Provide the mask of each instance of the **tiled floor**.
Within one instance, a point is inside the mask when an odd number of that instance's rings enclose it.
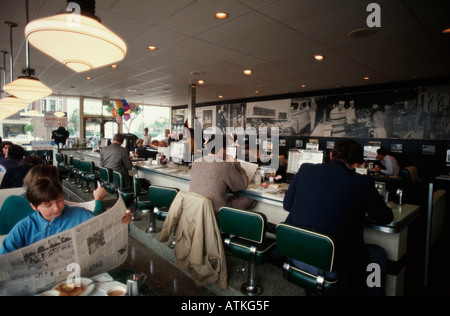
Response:
[[[165,244],[159,242],[159,234],[149,235],[144,232],[148,226],[148,215],[143,214],[142,221],[131,224],[129,243],[129,259],[117,269],[130,268],[139,273],[146,273],[148,277],[146,283],[160,296],[209,296],[220,295],[230,296],[241,295],[239,289],[241,284],[246,281],[246,273],[237,273],[238,268],[242,267],[242,261],[227,255],[228,277],[229,289],[225,291],[219,290],[215,285],[199,288],[187,273],[178,271],[172,249]],[[428,287],[423,285],[423,268],[421,264],[415,264],[416,257],[407,259],[406,278],[404,296],[450,296],[450,290],[450,270],[448,266],[450,254],[448,247],[450,240],[450,229],[444,229],[444,233],[438,240],[432,250]],[[283,279],[281,269],[277,266],[267,263],[263,266],[258,266],[257,273],[260,281],[264,286],[264,295],[285,296],[300,296],[305,294],[303,290],[289,283]],[[92,193],[86,194],[64,181],[67,194],[66,198],[78,202],[92,199]],[[107,199],[106,204],[114,203],[116,197],[111,195]],[[163,223],[158,223],[159,228]],[[445,228],[449,227],[447,222]]]

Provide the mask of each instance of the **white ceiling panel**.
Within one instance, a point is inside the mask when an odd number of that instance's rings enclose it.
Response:
[[[202,78],[207,83],[198,86],[197,102],[202,103],[251,97],[403,81],[418,78],[426,79],[450,75],[450,35],[440,34],[444,26],[450,26],[450,0],[380,0],[376,1],[360,0],[128,0],[96,0],[96,13],[105,25],[123,38],[128,45],[128,53],[115,70],[108,67],[77,74],[31,46],[31,65],[36,71],[36,76],[58,94],[68,95],[105,96],[115,99],[128,97],[130,101],[171,106],[188,104],[188,86]],[[13,78],[19,77],[21,68],[26,66],[24,29],[25,25],[25,0],[0,0],[0,51],[10,51],[9,30],[4,21],[16,22],[19,26],[13,29]],[[380,4],[382,25],[371,38],[351,38],[349,32],[366,27],[367,5],[372,2]],[[49,16],[61,11],[66,5],[66,0],[30,0],[30,19]],[[226,11],[231,16],[225,20],[218,20],[212,15],[219,10]],[[327,58],[322,62],[314,61],[313,54],[323,54]],[[253,70],[253,76],[246,76],[241,72],[248,67]],[[157,46],[157,51],[147,51],[148,44]],[[5,66],[9,83],[9,55]],[[371,81],[362,80],[363,76],[371,76]]]

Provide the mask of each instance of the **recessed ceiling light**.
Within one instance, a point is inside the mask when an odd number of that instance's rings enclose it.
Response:
[[[200,80],[199,79],[198,84],[202,85],[206,82],[204,80]]]
[[[219,95],[219,98],[222,99],[224,97],[221,95]]]
[[[308,86],[305,84],[301,84],[301,88],[306,88]]]
[[[111,66],[112,69],[117,69],[119,66],[115,64],[114,64],[112,65]]]
[[[227,13],[223,12],[217,12],[215,15],[216,18],[219,19],[225,19],[229,17],[229,15]]]
[[[246,70],[245,70],[242,72],[246,75],[251,75],[252,73],[252,71],[248,69]]]
[[[370,80],[370,77],[368,76],[366,76],[362,79],[366,80]]]
[[[450,34],[450,27],[443,29],[441,33],[444,34]]]
[[[324,60],[325,57],[322,55],[315,55],[314,57],[317,61],[321,61]]]
[[[146,48],[151,51],[154,51],[158,48],[155,46],[151,45]]]
[[[92,80],[92,77],[88,77],[90,76],[86,77],[86,80]]]

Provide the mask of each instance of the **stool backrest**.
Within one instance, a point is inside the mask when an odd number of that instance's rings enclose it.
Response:
[[[64,162],[64,158],[62,154],[60,153],[55,153],[55,156],[57,163],[62,163]]]
[[[76,158],[73,158],[73,168],[78,169],[80,169],[80,164],[81,160]]]
[[[101,180],[106,182],[108,183],[112,182],[112,170],[107,168],[102,167],[98,167],[99,172],[99,176]]]
[[[166,187],[154,185],[151,185],[148,190],[148,195],[150,200],[152,204],[158,207],[165,207],[170,208],[171,205],[173,201],[177,195],[179,191],[179,189],[170,187]]]
[[[264,214],[256,212],[237,209],[229,207],[222,207],[219,211],[220,230],[224,233],[234,235],[247,240],[258,243],[262,243],[264,239],[267,223],[267,219]]]
[[[134,182],[133,184],[134,196],[136,197],[144,193],[142,192],[141,191],[141,185],[140,180],[137,174],[133,177]]]
[[[80,171],[86,172],[90,172],[91,174],[94,170],[94,162],[90,161],[80,161],[79,163],[79,167]]]
[[[125,185],[124,178],[123,174],[120,173],[116,171],[113,171],[113,184],[119,189],[124,189]]]
[[[335,249],[335,245],[333,239],[326,235],[284,223],[277,225],[276,232],[277,246],[279,253],[290,258],[298,260],[315,267],[321,270],[331,272],[333,268]]]

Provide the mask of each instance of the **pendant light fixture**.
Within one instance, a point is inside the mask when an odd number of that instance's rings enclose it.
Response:
[[[28,104],[18,98],[14,96],[7,96],[0,100],[0,119],[4,119],[11,116],[16,113],[28,107]],[[13,75],[13,56],[12,33],[12,29],[18,26],[14,23],[10,22],[5,22],[6,25],[10,27],[10,47],[10,77],[12,81]],[[5,58],[3,58],[4,68],[3,66],[3,71],[6,71],[6,65]],[[5,57],[5,53],[3,56]],[[6,78],[6,76],[3,77]]]
[[[95,0],[68,0],[66,12],[49,17],[35,20],[29,23],[25,29],[25,33],[26,37],[33,46],[77,72],[82,72],[107,65],[116,63],[124,58],[127,51],[127,47],[124,41],[109,29],[102,25],[100,19],[95,16]]]
[[[4,86],[4,91],[21,99],[26,102],[30,103],[34,101],[39,100],[51,94],[52,90],[42,83],[41,84],[40,80],[34,77],[35,73],[35,69],[30,68],[30,59],[29,44],[27,39],[26,41],[26,68],[22,69],[22,74],[25,75],[18,78],[18,79]],[[28,0],[25,0],[26,12],[26,22],[28,25],[29,19],[29,9]]]

